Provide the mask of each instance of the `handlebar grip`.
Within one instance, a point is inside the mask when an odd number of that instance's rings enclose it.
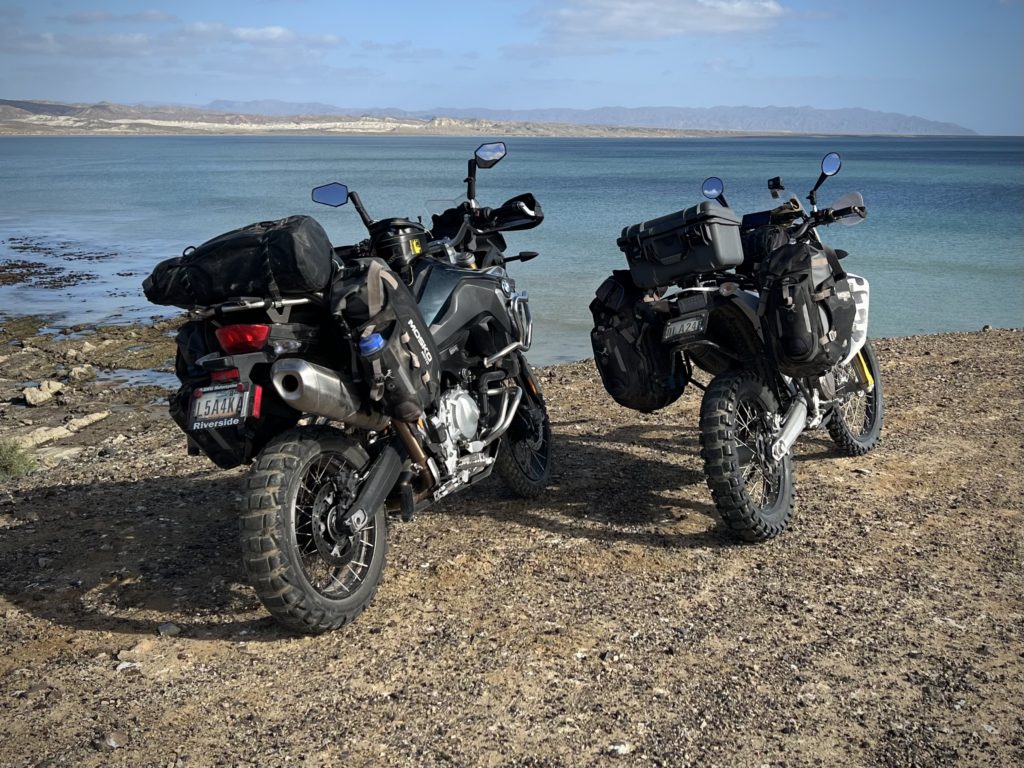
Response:
[[[521,202],[517,202],[499,207],[490,211],[491,217],[496,219],[505,216],[514,216],[527,214],[526,206]]]
[[[848,207],[831,211],[831,216],[833,220],[844,218],[851,215],[857,215],[861,218],[866,218],[867,210],[865,206],[850,206]]]

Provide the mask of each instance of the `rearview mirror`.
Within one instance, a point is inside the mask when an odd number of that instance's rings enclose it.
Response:
[[[722,196],[724,192],[724,183],[719,177],[710,177],[704,180],[702,187],[702,193],[707,199],[716,200]]]
[[[828,177],[836,175],[841,168],[841,158],[839,154],[835,152],[831,152],[824,156],[821,165],[821,170],[822,174]]]
[[[346,204],[349,199],[349,191],[347,186],[336,182],[333,182],[328,184],[313,188],[311,197],[314,202],[334,207],[338,207]]]
[[[498,163],[507,153],[505,142],[494,142],[480,145],[476,150],[474,154],[477,166],[483,169],[487,169],[492,167]]]

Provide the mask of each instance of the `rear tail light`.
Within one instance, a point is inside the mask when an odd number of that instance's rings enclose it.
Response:
[[[211,371],[211,381],[215,383],[230,381],[234,381],[239,379],[239,372],[237,368],[230,368],[232,369],[217,370]]]
[[[215,335],[222,349],[229,354],[238,354],[258,351],[262,348],[268,339],[271,327],[266,324],[240,324],[225,326],[216,330]]]

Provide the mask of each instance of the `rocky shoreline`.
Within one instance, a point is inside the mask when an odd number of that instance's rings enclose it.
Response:
[[[0,765],[633,765],[1007,765],[1024,763],[1024,514],[1022,470],[1024,331],[1004,330],[879,340],[888,408],[883,445],[863,459],[839,458],[822,432],[797,443],[797,513],[792,530],[765,546],[738,546],[722,536],[700,472],[696,433],[697,389],[666,410],[645,417],[618,407],[605,395],[589,361],[540,369],[554,420],[557,467],[548,495],[532,503],[511,498],[495,478],[392,530],[389,569],[375,604],[351,626],[322,638],[294,638],[275,627],[243,580],[234,519],[242,470],[220,472],[205,459],[189,457],[164,405],[176,320],[145,326],[49,329],[37,318],[0,321],[0,439],[30,453],[37,469],[0,485]]]

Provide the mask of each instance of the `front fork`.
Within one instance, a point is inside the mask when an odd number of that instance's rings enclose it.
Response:
[[[862,348],[857,353],[852,362],[852,366],[854,374],[864,391],[870,392],[874,386],[874,378],[867,363],[865,355]]]

